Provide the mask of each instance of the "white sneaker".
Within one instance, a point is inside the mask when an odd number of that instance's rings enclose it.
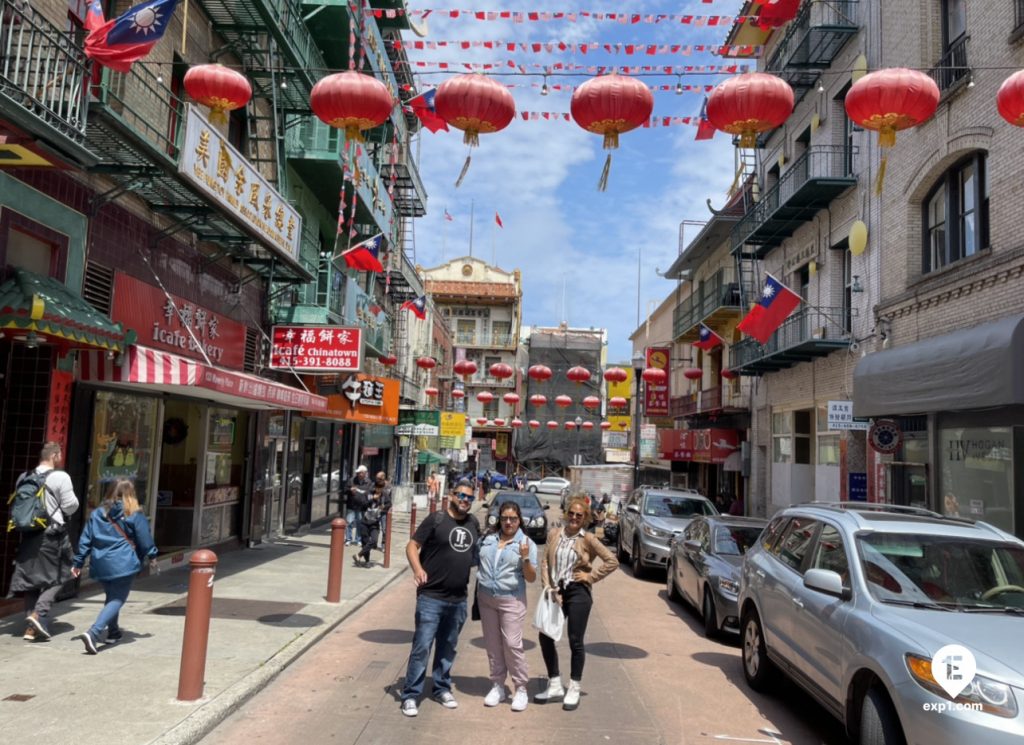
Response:
[[[450,709],[454,709],[458,707],[457,701],[451,692],[446,691],[434,697],[443,707]]]
[[[484,705],[488,707],[493,707],[503,702],[506,698],[506,692],[503,684],[494,684],[484,700]]]
[[[418,708],[415,699],[407,699],[402,701],[401,706],[401,711],[405,716],[414,717],[418,715]]]
[[[517,712],[525,710],[527,707],[529,698],[526,687],[517,688],[512,700],[511,706],[511,710]]]
[[[570,711],[574,710],[578,707],[581,693],[579,681],[571,680],[566,690],[563,702],[563,710]]]
[[[562,685],[559,677],[556,676],[549,679],[547,687],[545,691],[534,696],[534,702],[540,704],[548,703],[550,700],[563,697],[565,694],[565,690]]]

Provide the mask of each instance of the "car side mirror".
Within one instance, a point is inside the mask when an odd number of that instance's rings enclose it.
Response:
[[[626,506],[626,511],[635,514],[639,514],[639,510],[638,506],[634,504],[631,504]]]
[[[688,551],[695,553],[701,553],[701,545],[699,540],[693,539],[688,539],[683,542],[684,548]]]
[[[844,587],[842,577],[835,571],[825,569],[815,568],[809,570],[804,574],[803,583],[807,588],[845,600],[851,597],[850,589]]]
[[[542,507],[543,510],[548,510],[550,507],[550,505],[548,504],[543,504]]]
[[[484,502],[481,502],[480,508],[483,509],[489,508],[490,506],[486,501],[482,501]]]

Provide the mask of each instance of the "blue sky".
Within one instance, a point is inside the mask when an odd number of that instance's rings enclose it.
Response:
[[[521,269],[524,287],[523,316],[527,325],[553,325],[564,319],[572,326],[607,328],[610,360],[629,360],[631,349],[628,337],[636,327],[639,250],[641,320],[674,289],[675,283],[657,276],[656,269],[665,270],[679,253],[679,223],[685,219],[707,220],[706,199],[721,207],[734,173],[731,139],[720,132],[712,141],[694,141],[696,128],[684,125],[638,129],[623,135],[614,156],[607,192],[595,190],[604,161],[601,136],[587,133],[571,121],[521,121],[518,111],[568,112],[571,92],[553,92],[544,98],[530,83],[542,83],[542,76],[500,75],[496,79],[513,85],[518,117],[502,132],[482,136],[463,185],[454,186],[467,152],[459,131],[433,133],[423,130],[419,147],[420,171],[429,195],[428,214],[416,223],[416,263],[429,267],[468,253],[471,203],[475,206],[473,254],[506,270]],[[723,42],[728,29],[671,23],[625,25],[604,20],[525,22],[450,19],[435,13],[428,17],[426,41],[486,40],[545,42],[550,41],[649,44],[714,44]],[[569,5],[553,0],[435,0],[410,6],[414,9],[625,12],[645,14],[734,15],[741,10],[738,0],[703,2],[580,2]],[[732,62],[710,55],[547,54],[451,48],[440,50],[407,50],[410,60],[458,62],[518,61],[525,64],[562,62],[586,65],[720,65]],[[698,116],[704,98],[697,93],[654,92],[654,116]],[[591,74],[551,76],[548,85],[581,85]],[[687,75],[683,84],[717,84],[722,75]],[[650,85],[676,85],[675,76],[636,75]],[[422,87],[438,84],[452,75],[415,73]],[[505,229],[495,226],[494,211],[500,212]],[[686,241],[694,238],[696,228],[687,228]],[[421,38],[406,31],[408,41]],[[443,219],[446,208],[454,221]]]

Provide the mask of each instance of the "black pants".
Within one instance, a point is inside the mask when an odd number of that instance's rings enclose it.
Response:
[[[571,654],[571,667],[570,680],[581,681],[585,660],[584,638],[593,602],[590,585],[584,583],[570,582],[562,592],[562,611],[566,618],[568,637]],[[540,633],[539,642],[549,678],[560,676],[558,655],[554,641],[545,635]]]
[[[369,561],[371,548],[377,548],[380,531],[380,523],[368,524],[362,521],[360,524],[360,535],[362,546],[359,554],[364,561]]]

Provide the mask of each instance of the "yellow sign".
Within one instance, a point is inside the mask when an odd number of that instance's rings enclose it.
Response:
[[[613,432],[623,432],[630,431],[631,417],[627,415],[628,416],[608,416],[607,419],[612,425],[611,430]]]
[[[633,383],[634,371],[630,368],[623,368],[627,374],[626,380],[620,383],[612,382],[608,382],[607,386],[608,390],[608,397],[618,397],[631,398],[634,390]]]
[[[439,435],[443,437],[461,437],[465,434],[466,420],[466,414],[460,413],[442,411],[441,414]]]

